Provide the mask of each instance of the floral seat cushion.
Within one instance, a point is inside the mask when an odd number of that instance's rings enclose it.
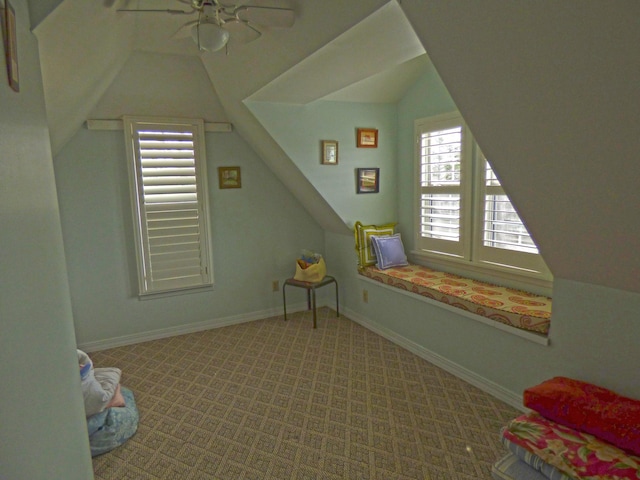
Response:
[[[571,478],[577,478],[587,480],[636,480],[640,479],[640,457],[628,453],[594,436],[554,422],[534,412],[517,417],[509,422],[502,433],[503,443],[507,446],[515,444],[538,456],[546,463],[553,466]]]
[[[447,304],[517,328],[544,334],[548,334],[550,324],[552,300],[547,297],[458,276],[451,273],[436,271],[420,265],[410,264],[411,265],[381,270],[371,265],[360,269],[360,274],[377,281]]]

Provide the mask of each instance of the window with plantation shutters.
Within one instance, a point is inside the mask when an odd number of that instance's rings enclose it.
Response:
[[[478,188],[479,192],[475,216],[478,220],[477,228],[476,243],[474,250],[476,259],[480,262],[502,266],[512,266],[530,272],[543,272],[547,270],[536,245],[519,215],[505,192],[489,162],[476,146],[476,157],[478,176]]]
[[[430,118],[417,120],[415,124],[417,146],[416,151],[416,240],[417,252],[440,260],[489,268],[515,271],[519,274],[550,277],[550,273],[543,261],[534,242],[487,160],[476,145],[468,128],[459,113],[451,113]]]
[[[212,275],[208,225],[208,205],[206,179],[206,161],[204,155],[204,123],[199,120],[172,120],[162,121],[153,119],[125,118],[124,125],[131,168],[130,175],[133,203],[138,265],[139,293],[143,295],[203,287],[212,285]]]
[[[468,249],[468,242],[465,237],[468,227],[466,223],[468,219],[464,210],[467,197],[464,192],[469,174],[468,162],[464,160],[471,153],[460,117],[456,115],[447,115],[416,122],[418,141],[419,189],[419,232],[418,241],[420,249],[463,257]]]
[[[537,254],[538,250],[530,235],[502,187],[488,161],[483,156],[480,160],[484,163],[485,177],[483,228],[483,246],[531,253]]]

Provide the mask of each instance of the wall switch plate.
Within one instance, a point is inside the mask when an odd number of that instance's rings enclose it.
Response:
[[[272,283],[272,291],[274,292],[278,292],[279,290],[279,281],[277,280],[273,280]]]

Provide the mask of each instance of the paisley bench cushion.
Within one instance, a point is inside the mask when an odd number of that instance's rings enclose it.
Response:
[[[420,265],[411,264],[407,266],[396,267],[380,270],[373,265],[358,269],[360,274],[384,284],[402,289],[482,316],[517,328],[548,335],[550,324],[552,302],[551,298],[454,275],[450,273],[437,271]]]

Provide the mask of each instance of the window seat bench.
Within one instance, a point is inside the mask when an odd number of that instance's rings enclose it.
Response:
[[[439,302],[517,329],[538,334],[546,340],[549,331],[552,302],[551,298],[467,278],[445,272],[437,271],[421,265],[411,264],[407,266],[395,267],[381,270],[373,266],[359,267],[359,274],[377,282]]]

